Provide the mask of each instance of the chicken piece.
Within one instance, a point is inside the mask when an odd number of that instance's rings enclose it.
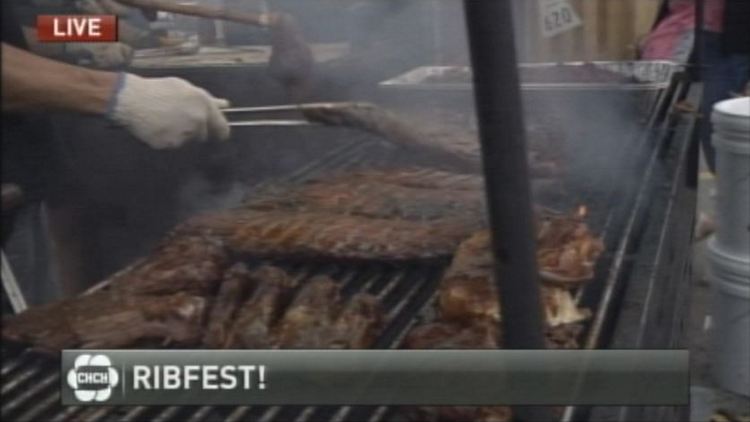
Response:
[[[438,288],[438,311],[442,319],[447,321],[468,322],[479,319],[500,320],[500,308],[489,247],[490,240],[489,231],[479,231],[469,238],[460,245]],[[589,317],[589,312],[578,308],[570,292],[564,289],[543,284],[541,288],[542,302],[546,324],[552,327],[582,321]]]
[[[285,313],[279,324],[275,334],[280,348],[326,348],[334,334],[333,330],[334,320],[339,311],[341,299],[339,293],[339,285],[329,278],[324,276],[316,276],[307,282],[298,293]]]
[[[462,220],[448,219],[425,222],[380,219],[310,212],[236,210],[196,217],[178,227],[177,233],[218,235],[226,239],[228,248],[236,252],[258,256],[368,260],[394,261],[435,259],[450,256],[461,241],[473,231],[471,223]]]
[[[210,295],[214,293],[222,279],[223,272],[228,263],[228,257],[221,242],[216,238],[208,236],[172,236],[164,240],[148,257],[122,273],[115,275],[111,284],[111,288],[125,294],[147,295],[162,294],[171,294],[177,292],[184,292],[199,295]]]
[[[252,276],[252,274],[244,264],[239,263],[234,265],[225,272],[224,279],[214,300],[212,306],[203,340],[204,347],[209,348],[220,348],[225,346],[228,341],[230,326],[234,319],[237,310],[244,300],[247,292],[251,291],[256,281]]]
[[[281,317],[285,307],[289,302],[294,287],[294,283],[287,273],[277,267],[263,266],[251,272],[250,279],[256,287],[249,298],[245,301],[237,312],[237,316],[232,325],[227,341],[223,346],[229,348],[245,348],[252,349],[273,347],[276,343],[275,335],[272,330],[274,326]]]
[[[332,327],[333,337],[327,343],[327,347],[339,349],[365,349],[371,347],[375,342],[383,326],[384,315],[376,298],[368,294],[360,293],[351,298],[337,317]]]
[[[593,279],[594,274],[594,266],[599,256],[604,250],[603,242],[591,233],[588,227],[578,216],[548,216],[537,223],[537,242],[538,248],[537,252],[540,274],[543,280],[563,286],[574,286]]]

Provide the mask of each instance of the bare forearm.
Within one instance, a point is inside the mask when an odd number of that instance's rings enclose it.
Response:
[[[44,58],[3,43],[2,60],[2,106],[5,111],[28,111],[51,110],[69,111],[94,114],[104,114],[115,88],[117,77],[116,73],[91,70]]]

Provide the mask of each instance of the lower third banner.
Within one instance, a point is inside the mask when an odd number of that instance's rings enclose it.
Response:
[[[65,350],[62,354],[62,402],[66,405],[438,405],[460,406],[481,405],[687,405],[689,387],[688,352],[681,350],[307,350]]]

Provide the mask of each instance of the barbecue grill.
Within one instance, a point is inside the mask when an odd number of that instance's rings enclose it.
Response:
[[[597,264],[595,280],[579,291],[576,297],[580,304],[593,310],[593,317],[588,323],[582,339],[583,347],[677,347],[680,339],[672,336],[669,344],[658,343],[649,318],[659,304],[670,301],[670,294],[677,294],[678,303],[668,309],[670,326],[679,325],[684,308],[678,302],[684,300],[682,277],[686,270],[685,250],[668,258],[676,276],[660,291],[661,296],[649,296],[650,302],[642,306],[631,295],[639,295],[644,284],[653,288],[656,277],[664,272],[659,261],[665,256],[671,235],[681,235],[683,242],[692,222],[690,197],[684,188],[690,129],[690,116],[676,116],[670,112],[672,105],[686,96],[691,86],[681,74],[676,74],[662,91],[660,105],[652,110],[646,123],[633,133],[623,134],[623,143],[633,158],[630,165],[638,169],[639,180],[623,189],[605,193],[578,185],[572,202],[556,204],[562,209],[581,203],[586,204],[590,211],[588,221],[594,231],[602,235],[607,250]],[[18,346],[4,344],[2,351],[2,416],[13,420],[26,421],[40,420],[123,421],[145,420],[178,421],[248,420],[265,422],[278,421],[403,421],[403,409],[388,407],[293,407],[207,407],[61,407],[59,403],[59,361]],[[303,265],[279,262],[300,281],[317,274],[329,274],[342,283],[344,296],[349,297],[358,292],[369,292],[379,298],[387,312],[387,325],[374,347],[379,348],[396,348],[407,331],[431,312],[435,289],[447,262],[396,266],[388,264]],[[353,134],[351,140],[294,172],[256,185],[249,194],[257,196],[281,186],[294,185],[322,175],[360,167],[390,167],[408,160],[393,150],[371,142],[364,142]],[[599,413],[595,410],[569,407],[565,415],[567,421]],[[646,320],[634,328],[622,320],[623,315],[630,319]],[[106,280],[91,290],[107,288]]]

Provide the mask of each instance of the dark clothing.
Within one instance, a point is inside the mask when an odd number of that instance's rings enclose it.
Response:
[[[2,111],[2,181],[6,183],[14,183],[20,186],[24,192],[24,196],[27,201],[37,201],[48,195],[50,186],[60,166],[55,149],[54,135],[48,113],[13,113]],[[19,10],[15,7],[26,7],[26,2],[19,2],[2,0],[2,42],[21,48],[27,48],[22,31],[20,21],[16,19]]]
[[[724,31],[722,37],[723,50],[727,54],[743,54],[750,55],[750,0],[726,0],[724,20]]]

